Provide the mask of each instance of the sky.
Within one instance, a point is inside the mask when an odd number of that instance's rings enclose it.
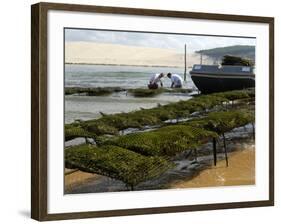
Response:
[[[145,33],[135,32],[113,31],[92,30],[80,29],[65,29],[65,42],[78,41],[92,42],[103,43],[118,44],[134,46],[151,47],[169,49],[173,49],[182,52],[184,49],[184,44],[187,44],[187,52],[193,52],[199,50],[209,49],[218,47],[222,47],[236,45],[255,45],[256,39],[254,38],[218,37],[214,36],[207,36],[191,35],[165,34]]]

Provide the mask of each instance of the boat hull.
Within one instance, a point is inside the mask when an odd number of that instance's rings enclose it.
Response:
[[[195,85],[200,91],[200,92],[204,94],[216,92],[220,92],[232,90],[236,90],[248,88],[255,87],[255,76],[253,75],[228,75],[208,74],[192,73],[191,71],[191,77]]]

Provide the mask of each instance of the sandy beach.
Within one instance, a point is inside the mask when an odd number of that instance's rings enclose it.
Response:
[[[90,42],[65,42],[65,63],[72,64],[85,64],[108,65],[119,65],[142,66],[157,66],[168,67],[184,67],[184,52],[179,52],[175,50],[171,49],[167,49],[147,47],[133,46],[117,44],[109,44]],[[187,52],[187,66],[200,63],[200,56],[201,55]],[[206,57],[204,57],[204,64],[210,63],[210,60]]]
[[[213,166],[201,172],[196,176],[192,179],[187,181],[181,181],[171,184],[169,188],[191,188],[219,186],[249,185],[255,184],[255,152],[254,145],[245,150],[240,150],[233,152],[229,154],[229,165],[227,168],[224,159],[218,162],[217,166]]]

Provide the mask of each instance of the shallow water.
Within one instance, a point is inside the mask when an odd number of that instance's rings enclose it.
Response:
[[[169,72],[173,73],[177,73],[183,77],[184,68],[151,67],[131,66],[119,66],[97,65],[87,65],[65,64],[65,87],[109,87],[136,88],[146,87],[149,79],[152,74],[164,72],[165,74]],[[165,87],[170,87],[170,80],[167,78],[163,79],[163,83]],[[192,86],[192,82],[190,77],[188,73],[186,85],[188,86]]]
[[[87,96],[69,95],[65,96],[65,123],[70,123],[77,119],[87,120],[101,117],[100,112],[108,114],[133,111],[142,108],[151,108],[156,106],[159,104],[165,104],[182,100],[186,100],[192,97],[186,93],[165,93],[152,97],[147,97],[137,98],[132,96],[125,91],[106,96]],[[177,73],[183,77],[183,69],[173,68],[167,68],[119,66],[84,65],[66,65],[65,70],[65,87],[120,87],[128,89],[133,88],[146,88],[149,79],[152,73],[167,72]],[[193,88],[195,87],[188,73],[187,81],[186,81],[183,88]],[[170,80],[164,77],[163,81],[164,87],[170,87]]]

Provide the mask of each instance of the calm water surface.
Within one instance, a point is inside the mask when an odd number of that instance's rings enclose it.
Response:
[[[183,78],[183,69],[179,68],[148,67],[116,66],[89,65],[66,65],[65,66],[65,87],[120,87],[128,89],[137,88],[146,88],[149,79],[152,74],[162,72],[166,73],[170,72],[180,74]],[[188,94],[170,93],[165,93],[155,97],[145,98],[135,98],[124,92],[119,93],[115,93],[109,96],[79,96],[71,95],[65,96],[65,122],[70,123],[77,119],[87,120],[101,117],[100,112],[109,114],[123,112],[127,112],[143,108],[151,108],[157,106],[157,104],[164,104],[181,100],[186,100],[191,98]],[[183,88],[193,88],[195,87],[191,79],[189,73]],[[169,87],[171,83],[169,78],[165,77],[163,80],[164,87]]]

